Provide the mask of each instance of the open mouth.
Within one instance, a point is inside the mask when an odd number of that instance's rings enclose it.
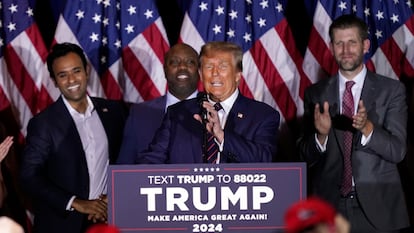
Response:
[[[181,75],[177,75],[177,79],[182,80],[187,79],[190,77],[186,74],[179,74]]]
[[[76,84],[78,85],[73,85],[67,88],[69,91],[75,91],[79,89],[80,88],[80,84]]]
[[[223,83],[219,82],[213,82],[210,84],[214,87],[219,87],[223,86]]]

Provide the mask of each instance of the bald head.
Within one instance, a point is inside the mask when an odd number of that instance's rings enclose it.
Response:
[[[180,43],[171,47],[169,51],[165,54],[164,61],[164,70],[165,76],[167,80],[168,88],[169,92],[180,100],[184,100],[194,92],[196,91],[198,84],[199,79],[198,66],[198,55],[196,51],[190,46],[186,44]]]

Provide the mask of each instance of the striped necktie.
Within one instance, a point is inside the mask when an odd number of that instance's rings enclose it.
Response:
[[[204,159],[205,163],[216,163],[218,154],[219,148],[217,144],[214,139],[215,139],[213,135],[211,133],[207,132],[207,135],[206,154]],[[214,107],[216,111],[220,111],[222,108],[221,104],[220,103],[216,103],[214,106]]]

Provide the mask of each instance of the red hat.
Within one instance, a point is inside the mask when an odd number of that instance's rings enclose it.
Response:
[[[95,224],[88,228],[89,229],[85,232],[88,233],[120,233],[119,229],[117,227],[105,224]]]
[[[285,214],[286,233],[297,233],[302,231],[306,229],[319,223],[326,223],[333,226],[336,213],[335,209],[330,204],[325,201],[315,197],[312,197],[293,204],[287,211]]]

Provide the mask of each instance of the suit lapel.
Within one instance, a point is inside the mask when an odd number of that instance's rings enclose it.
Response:
[[[204,133],[202,124],[193,118],[193,114],[197,114],[201,111],[199,105],[194,98],[190,100],[185,100],[185,103],[182,104],[185,108],[182,112],[182,117],[185,121],[182,125],[186,127],[186,131],[190,133],[188,134],[189,140],[182,143],[189,143],[191,146],[192,153],[187,153],[193,155],[193,160],[195,163],[199,163],[203,161],[202,158],[202,153],[203,137]]]
[[[339,88],[338,77],[333,77],[328,81],[328,85],[326,89],[326,97],[322,97],[322,100],[329,100],[330,108],[330,113],[331,117],[335,117],[340,114],[340,111],[341,97],[339,97]]]
[[[163,96],[155,100],[152,106],[155,110],[154,109],[154,114],[151,116],[147,116],[149,117],[153,117],[158,119],[154,119],[154,121],[159,122],[161,122],[165,114],[165,108],[167,100],[167,99],[166,95]]]
[[[94,107],[97,112],[99,117],[102,122],[103,127],[104,127],[107,134],[108,136],[108,128],[104,126],[108,125],[106,124],[109,120],[108,116],[109,116],[108,114],[110,110],[107,106],[103,105],[103,102],[99,101],[96,99],[92,97],[91,96],[91,100],[93,103]]]
[[[245,97],[243,96],[239,93],[239,94],[230,111],[227,117],[226,123],[224,128],[228,128],[235,129],[239,124],[239,122],[243,121],[246,116],[248,116],[248,112],[246,108],[247,105]]]
[[[338,82],[339,77],[337,76],[335,77],[331,77],[328,83],[326,90],[326,96],[321,98],[323,99],[321,100],[327,99],[325,100],[330,100],[330,111],[331,117],[333,120],[333,127],[335,123],[335,122],[340,116],[341,115],[340,110],[340,106],[342,103],[342,97],[339,96],[339,80]],[[334,126],[333,133],[338,146],[342,152],[344,149],[343,140],[344,142],[343,132],[345,131],[341,130]]]
[[[154,108],[156,113],[162,115],[166,114],[165,113],[165,108],[167,99],[166,95],[165,95],[160,98],[156,98],[153,102],[150,102],[149,106],[151,106],[151,108]]]
[[[55,118],[60,120],[56,121],[52,121],[57,125],[57,130],[67,133],[61,135],[65,139],[60,139],[56,141],[67,140],[67,145],[71,146],[70,150],[74,150],[73,156],[75,156],[81,161],[80,165],[82,166],[82,171],[88,171],[86,159],[81,139],[75,123],[69,111],[66,107],[63,101],[62,97],[59,97],[57,101],[53,105]]]
[[[54,110],[53,110],[55,113],[56,119],[60,119],[57,121],[53,121],[59,126],[58,128],[64,132],[66,131],[69,133],[68,138],[75,141],[75,143],[82,145],[81,140],[74,121],[69,111],[66,107],[63,101],[62,97],[61,97],[55,102],[54,106]],[[83,152],[83,147],[82,150]]]
[[[368,113],[375,105],[375,90],[376,92],[375,83],[375,77],[372,73],[368,71],[364,83],[363,88],[360,99],[363,101]],[[337,106],[336,114],[340,116],[340,109],[341,99],[342,99],[339,95],[339,88],[338,77],[332,77],[329,82],[326,95],[327,95],[327,99],[336,100],[332,105]],[[343,141],[343,130],[334,129],[334,134],[340,147],[342,152],[344,148]],[[354,142],[360,140],[360,134],[358,133],[354,135]],[[355,104],[359,104],[359,100],[355,100]],[[332,111],[331,114],[332,116]]]
[[[375,110],[377,92],[376,83],[376,78],[374,74],[369,71],[367,71],[362,90],[360,99],[363,100],[364,105],[366,109],[368,116],[370,112],[370,111]],[[362,134],[359,130],[358,132],[354,134],[354,138],[353,143],[357,142],[361,140]],[[360,103],[358,101],[356,104]]]
[[[373,73],[372,73],[368,71],[365,79],[361,95],[361,100],[363,100],[365,106],[368,113],[375,105],[376,95],[376,79]]]

